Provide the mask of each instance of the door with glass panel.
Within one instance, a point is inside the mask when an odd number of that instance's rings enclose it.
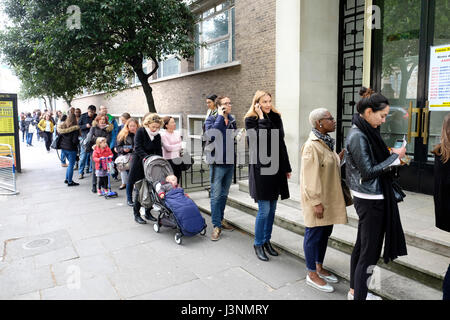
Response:
[[[431,194],[433,190],[432,156],[430,152],[439,141],[441,127],[445,112],[430,112],[428,106],[428,84],[430,49],[431,46],[450,44],[449,4],[450,0],[385,0],[374,2],[381,10],[381,29],[374,30],[372,61],[373,87],[387,97],[390,102],[390,112],[385,123],[381,128],[382,136],[389,147],[395,146],[395,142],[404,138],[408,141],[407,150],[411,162],[409,166],[402,168],[400,172],[400,182],[404,188],[413,191]]]

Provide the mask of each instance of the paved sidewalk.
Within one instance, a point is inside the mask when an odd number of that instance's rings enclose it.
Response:
[[[281,300],[296,299],[345,300],[349,283],[343,280],[335,286],[336,291],[331,294],[319,292],[305,284],[305,264],[286,253],[266,263],[257,260],[253,250],[253,238],[239,231],[224,232],[221,240],[216,243],[210,241],[211,226],[209,216],[204,217],[209,225],[206,237],[199,236],[183,239],[183,245],[179,246],[174,242],[174,230],[163,229],[160,235],[154,232],[152,222],[142,227],[134,222],[131,208],[125,205],[125,191],[119,191],[119,198],[108,200],[99,197],[91,192],[91,175],[80,181],[81,186],[70,188],[63,183],[66,169],[61,167],[54,150],[47,154],[43,143],[34,142],[34,147],[21,147],[23,173],[18,175],[19,196],[0,196],[0,299],[34,299],[38,300],[65,299],[189,299],[218,300],[222,299]],[[119,182],[115,182],[113,190],[118,191]],[[75,173],[74,180],[78,180]]]

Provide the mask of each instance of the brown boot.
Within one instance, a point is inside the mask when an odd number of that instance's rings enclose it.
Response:
[[[234,231],[234,227],[232,227],[229,223],[224,220],[223,219],[221,223],[222,225],[222,229],[226,231],[230,231],[228,232]]]
[[[212,241],[218,241],[220,239],[221,229],[217,227],[215,227],[212,233],[211,238]]]

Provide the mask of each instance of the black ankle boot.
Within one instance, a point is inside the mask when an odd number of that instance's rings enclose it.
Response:
[[[148,211],[146,210],[145,214],[145,218],[150,221],[156,222],[157,220],[151,213],[151,212],[149,209]]]
[[[145,224],[148,223],[144,220],[142,218],[140,214],[140,210],[135,206],[133,209],[135,220],[138,224]]]
[[[263,246],[264,246],[264,248],[267,252],[269,255],[273,256],[277,256],[279,255],[277,251],[275,251],[275,250],[272,246],[270,242],[266,242]]]
[[[257,257],[261,260],[264,261],[268,261],[269,259],[265,253],[263,246],[258,246],[254,245],[255,252]]]
[[[145,224],[148,223],[144,220],[143,220],[141,216],[136,216],[135,214],[135,221],[139,224]]]

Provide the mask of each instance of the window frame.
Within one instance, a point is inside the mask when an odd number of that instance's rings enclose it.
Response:
[[[234,53],[235,51],[235,25],[233,25],[233,10],[235,15],[235,2],[231,0],[229,6],[217,11],[217,7],[225,3],[227,1],[224,1],[208,9],[202,11],[199,15],[200,20],[196,25],[198,29],[199,34],[197,35],[200,43],[205,43],[206,47],[201,47],[196,53],[196,55],[199,54],[198,61],[198,68],[196,64],[193,70],[201,70],[220,65],[223,63],[207,66],[205,68],[205,51],[209,49],[212,46],[228,40],[228,60],[224,63],[230,63],[235,61]],[[203,23],[208,20],[210,20],[219,15],[228,11],[228,31],[227,35],[222,36],[206,41],[203,40]],[[214,13],[207,16],[208,17],[203,17],[204,14],[212,9],[214,9]]]
[[[164,56],[164,60],[158,62],[159,66],[157,73],[157,79],[161,79],[181,74],[181,61],[177,55],[176,54],[172,54],[165,57]],[[176,59],[178,63],[177,62],[178,69],[176,73],[174,74],[168,75],[164,75],[164,62],[165,62],[172,59]]]

